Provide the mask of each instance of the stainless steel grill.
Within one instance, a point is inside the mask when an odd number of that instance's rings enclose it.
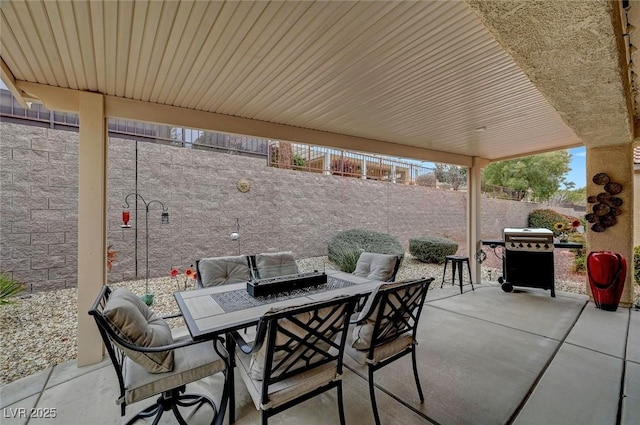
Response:
[[[504,228],[503,233],[504,240],[503,263],[503,277],[499,280],[502,285],[502,289],[510,293],[514,286],[519,286],[549,289],[552,297],[555,297],[554,279],[554,251],[553,232],[547,229],[535,228]]]

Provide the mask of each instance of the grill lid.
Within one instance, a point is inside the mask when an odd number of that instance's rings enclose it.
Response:
[[[550,230],[542,228],[504,228],[503,233],[504,234],[505,248],[512,251],[548,252],[554,250],[553,237],[553,232]]]
[[[524,236],[545,237],[553,237],[553,231],[543,228],[504,228],[503,232],[505,236],[509,235],[518,236]]]

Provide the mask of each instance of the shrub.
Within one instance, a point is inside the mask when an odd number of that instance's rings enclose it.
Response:
[[[580,218],[572,216],[567,216],[550,209],[537,209],[532,211],[531,211],[528,217],[528,227],[537,228],[543,228],[548,229],[554,232],[554,236],[558,236],[561,232],[555,229],[554,226],[557,223],[562,223],[566,226],[573,221],[576,220],[583,222]]]
[[[528,227],[537,228],[543,228],[548,229],[554,231],[554,224],[560,222],[564,223],[566,220],[565,216],[553,210],[547,209],[537,209],[532,211],[531,211],[528,217]]]
[[[337,233],[329,242],[328,247],[328,257],[341,270],[349,273],[354,271],[360,253],[365,252],[370,252],[403,256],[404,252],[403,247],[397,239],[389,234],[361,229],[351,229]]]
[[[292,164],[294,167],[294,169],[300,169],[306,166],[306,160],[300,155],[296,153],[296,154],[293,155],[292,160]]]
[[[636,283],[640,284],[640,246],[636,246],[633,251],[634,273],[634,278]]]
[[[0,271],[0,305],[9,304],[15,301],[10,298],[18,294],[24,290],[24,285],[16,281],[9,275],[4,272]]]
[[[356,269],[357,262],[362,251],[348,251],[343,253],[334,261],[338,269],[346,272],[351,273]]]
[[[430,187],[435,188],[437,184],[435,174],[431,173],[425,173],[427,174],[423,174],[416,177],[415,181],[418,186]]]
[[[458,244],[451,240],[445,238],[435,237],[421,237],[419,238],[414,238],[409,240],[409,251],[415,258],[423,262],[440,264],[444,263],[446,256],[455,254],[458,248]]]

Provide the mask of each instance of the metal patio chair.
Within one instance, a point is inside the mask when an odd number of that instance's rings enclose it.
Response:
[[[156,316],[135,294],[124,288],[112,290],[105,285],[88,313],[94,317],[118,378],[120,394],[116,401],[121,407],[121,416],[125,415],[127,405],[159,394],[155,403],[136,414],[126,424],[131,424],[141,419],[152,418],[156,425],[165,411],[172,410],[178,423],[187,424],[179,408],[190,409],[189,416],[193,415],[201,406],[208,405],[213,411],[212,424],[222,424],[228,401],[228,388],[226,378],[219,409],[212,399],[204,395],[184,394],[187,384],[221,372],[228,378],[229,360],[221,339],[196,343],[189,336],[173,339],[172,332],[163,318]]]
[[[374,388],[374,372],[408,354],[412,356],[413,371],[420,401],[424,400],[417,369],[416,352],[416,335],[419,319],[428,289],[434,278],[423,279],[383,284],[373,293],[369,297],[366,304],[356,320],[352,321],[353,326],[349,333],[349,338],[345,352],[356,361],[368,367],[368,378],[371,402],[376,425],[380,425]]]
[[[339,417],[341,425],[345,424],[342,391],[342,364],[349,319],[356,300],[354,297],[338,297],[331,300],[269,311],[260,320],[254,346],[249,346],[236,331],[234,335],[240,350],[236,354],[236,365],[257,409],[261,411],[263,425],[268,424],[268,418],[317,395],[333,388],[337,388]]]

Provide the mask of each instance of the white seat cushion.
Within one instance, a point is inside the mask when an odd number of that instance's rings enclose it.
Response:
[[[368,363],[375,364],[404,350],[411,345],[415,343],[411,334],[409,333],[402,335],[395,339],[385,344],[379,346],[375,348],[373,358],[369,360],[367,357],[369,353],[369,346],[365,350],[354,348],[354,325],[348,334],[344,353],[348,355],[358,363],[363,365]]]
[[[174,367],[172,371],[162,374],[153,374],[149,373],[137,363],[128,358],[125,361],[123,369],[125,392],[125,400],[127,404],[133,403],[151,396],[201,379],[222,371],[226,368],[225,362],[214,350],[212,341],[206,341],[200,343],[179,348],[174,350]]]
[[[261,405],[261,395],[263,382],[252,378],[250,368],[251,360],[251,356],[238,351],[236,355],[238,369],[243,380],[254,402],[256,409],[269,409],[283,404],[301,395],[341,378],[337,373],[337,367],[336,362],[325,364],[296,375],[288,379],[281,381],[270,386],[269,401],[266,405]]]

